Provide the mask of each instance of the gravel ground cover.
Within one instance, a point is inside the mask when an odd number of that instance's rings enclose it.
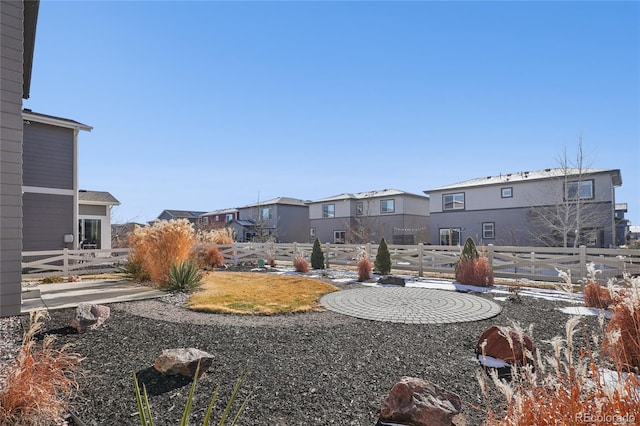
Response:
[[[192,312],[185,309],[179,296],[168,296],[164,299],[111,304],[111,318],[98,330],[78,336],[69,326],[74,310],[53,311],[45,333],[57,335],[58,344],[72,343],[75,351],[85,357],[83,364],[87,372],[80,391],[72,401],[71,410],[84,425],[139,425],[134,395],[132,373],[147,387],[155,425],[178,425],[190,385],[189,378],[163,377],[152,368],[153,362],[164,348],[195,347],[214,354],[214,364],[198,383],[191,425],[201,424],[207,405],[216,385],[221,384],[218,410],[239,376],[245,371],[249,373],[240,393],[240,399],[250,398],[238,425],[375,425],[381,403],[395,382],[403,376],[421,377],[458,394],[465,403],[464,410],[469,425],[481,424],[484,418],[484,403],[476,377],[479,368],[474,352],[479,335],[490,325],[511,325],[514,321],[526,327],[533,323],[533,336],[539,349],[548,354],[550,346],[544,342],[557,335],[564,336],[564,326],[569,316],[557,310],[567,302],[522,297],[518,300],[499,301],[503,311],[494,318],[475,322],[431,325],[410,325],[362,320],[328,311],[271,317],[257,316],[235,316]],[[596,317],[584,317],[586,334],[598,329]],[[358,284],[341,284],[342,288],[355,288]],[[490,294],[477,295],[493,301]]]

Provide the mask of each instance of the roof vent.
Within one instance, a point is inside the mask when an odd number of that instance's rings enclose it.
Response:
[[[551,170],[552,169],[549,168],[545,169],[545,172],[550,172]]]

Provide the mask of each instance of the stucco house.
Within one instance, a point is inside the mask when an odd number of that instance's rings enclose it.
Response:
[[[262,241],[271,240],[284,243],[308,241],[309,213],[307,201],[289,197],[279,197],[272,199],[251,204],[238,208],[239,219],[232,223],[238,241]]]
[[[21,305],[22,243],[22,197],[23,173],[22,169],[23,135],[22,99],[27,99],[29,95],[39,1],[30,1],[16,0],[8,1],[0,0],[0,54],[2,61],[0,68],[0,97],[2,104],[0,111],[0,233],[2,240],[0,248],[0,316],[20,315]]]
[[[345,193],[309,202],[309,242],[319,238],[321,242],[342,243],[350,243],[379,242],[382,237],[390,244],[416,244],[429,241],[429,210],[430,202],[429,197],[394,189],[380,190],[356,193]]]
[[[529,171],[477,178],[424,191],[431,199],[431,243],[442,245],[459,245],[469,236],[483,244],[528,246],[561,246],[566,240],[568,246],[583,245],[598,247],[607,247],[615,243],[615,188],[623,184],[619,169],[576,169],[556,168],[536,171]]]

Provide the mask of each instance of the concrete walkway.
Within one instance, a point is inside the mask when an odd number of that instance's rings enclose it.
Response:
[[[74,282],[70,283],[42,284],[32,287],[25,287],[23,291],[22,314],[34,309],[59,309],[76,307],[81,303],[103,304],[155,298],[165,295],[166,293],[148,286],[141,285],[131,281],[123,280],[102,280],[96,281]]]
[[[501,310],[500,306],[493,302],[480,297],[460,292],[410,287],[371,287],[346,290],[325,294],[319,302],[328,309],[342,314],[369,320],[414,324],[431,324],[475,321],[490,318],[499,314]]]

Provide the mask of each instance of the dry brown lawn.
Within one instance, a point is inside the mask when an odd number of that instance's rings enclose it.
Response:
[[[201,289],[190,297],[188,304],[190,308],[196,311],[219,313],[270,315],[323,310],[319,303],[320,297],[327,293],[339,290],[337,287],[319,280],[303,277],[264,273],[238,272],[217,272],[209,272],[203,279]]]

